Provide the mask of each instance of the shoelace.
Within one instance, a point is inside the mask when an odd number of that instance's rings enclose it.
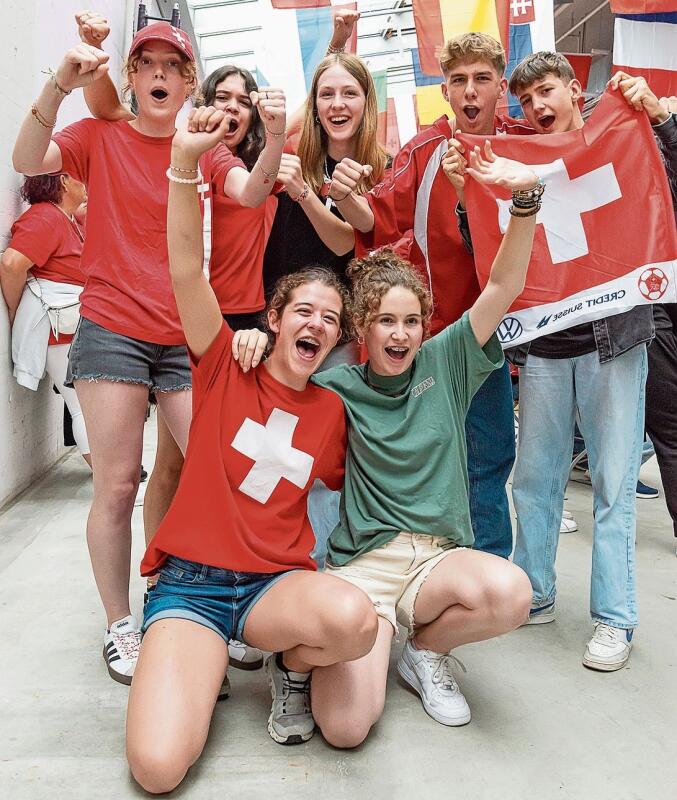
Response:
[[[282,671],[282,677],[283,691],[292,705],[297,706],[292,700],[299,698],[292,698],[292,694],[301,695],[303,706],[302,710],[293,709],[288,713],[310,713],[310,706],[308,700],[308,690],[309,678],[304,680],[299,680],[291,678],[288,673]]]
[[[131,631],[121,634],[113,634],[115,645],[122,658],[126,660],[130,660],[138,658],[139,650],[141,639],[141,633],[138,631]]]
[[[468,672],[465,666],[454,654],[449,653],[429,659],[432,663],[439,662],[432,676],[432,680],[434,684],[438,684],[442,689],[454,692],[458,692],[459,688],[452,671],[452,666],[458,666],[464,673]]]
[[[612,646],[618,643],[619,639],[615,628],[604,623],[598,623],[595,629],[594,636],[593,638],[600,644],[604,646]]]

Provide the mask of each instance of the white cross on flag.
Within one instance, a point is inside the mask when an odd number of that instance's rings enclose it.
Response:
[[[581,323],[620,313],[645,302],[677,302],[677,233],[669,189],[664,169],[646,114],[632,110],[617,92],[607,92],[582,130],[547,135],[490,137],[495,154],[528,163],[545,183],[545,187],[525,289],[499,327],[498,336],[505,348]],[[496,186],[484,186],[469,178],[465,188],[479,284],[486,285],[492,263],[509,220],[510,193]],[[481,144],[485,137],[461,136],[467,145]]]

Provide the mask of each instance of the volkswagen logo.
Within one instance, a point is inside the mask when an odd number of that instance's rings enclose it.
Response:
[[[497,334],[499,339],[502,343],[514,341],[516,339],[522,334],[523,328],[519,320],[514,317],[507,317],[502,320],[497,329]]]

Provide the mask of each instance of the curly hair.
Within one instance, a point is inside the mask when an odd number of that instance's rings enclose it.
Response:
[[[65,188],[60,178],[67,173],[59,173],[50,175],[45,174],[25,177],[25,178],[20,190],[21,197],[27,202],[32,205],[39,202],[51,202],[57,204],[61,202]]]
[[[352,309],[354,326],[364,331],[368,330],[379,310],[382,299],[391,288],[402,287],[412,292],[420,302],[424,338],[428,338],[430,331],[430,321],[432,314],[432,299],[429,291],[412,265],[389,248],[382,248],[364,258],[352,260],[348,266],[347,273],[352,283]]]
[[[197,69],[196,64],[177,51],[178,56],[181,61],[181,73],[184,79],[188,81],[189,96],[194,102],[198,103],[201,98],[198,82]],[[133,93],[133,88],[131,84],[130,77],[138,72],[139,62],[142,55],[142,51],[138,51],[130,57],[126,59],[122,67],[122,73],[124,81],[122,88],[122,96],[125,100],[129,95]]]
[[[268,312],[272,310],[276,313],[277,319],[281,318],[285,308],[292,302],[292,294],[297,288],[308,283],[317,282],[335,290],[340,297],[342,305],[339,323],[341,332],[339,342],[347,341],[352,336],[352,326],[350,296],[348,291],[338,276],[332,271],[320,266],[309,266],[300,271],[280,277],[275,285],[264,315],[264,327],[269,339],[269,353],[275,344],[275,334],[270,328],[268,322]]]
[[[232,75],[237,75],[242,79],[245,91],[248,96],[251,91],[258,91],[258,85],[251,72],[235,65],[227,64],[212,72],[204,81],[201,88],[202,99],[201,104],[209,106],[214,104],[218,85]],[[237,146],[237,156],[241,158],[248,170],[251,171],[265,146],[266,138],[264,125],[256,106],[251,107],[251,119],[249,127],[243,141]]]

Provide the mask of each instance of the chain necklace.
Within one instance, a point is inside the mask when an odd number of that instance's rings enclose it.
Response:
[[[60,211],[69,221],[73,227],[80,241],[84,243],[84,235],[79,224],[76,219],[74,215],[68,213],[56,203],[52,201],[49,201],[52,205]]]

